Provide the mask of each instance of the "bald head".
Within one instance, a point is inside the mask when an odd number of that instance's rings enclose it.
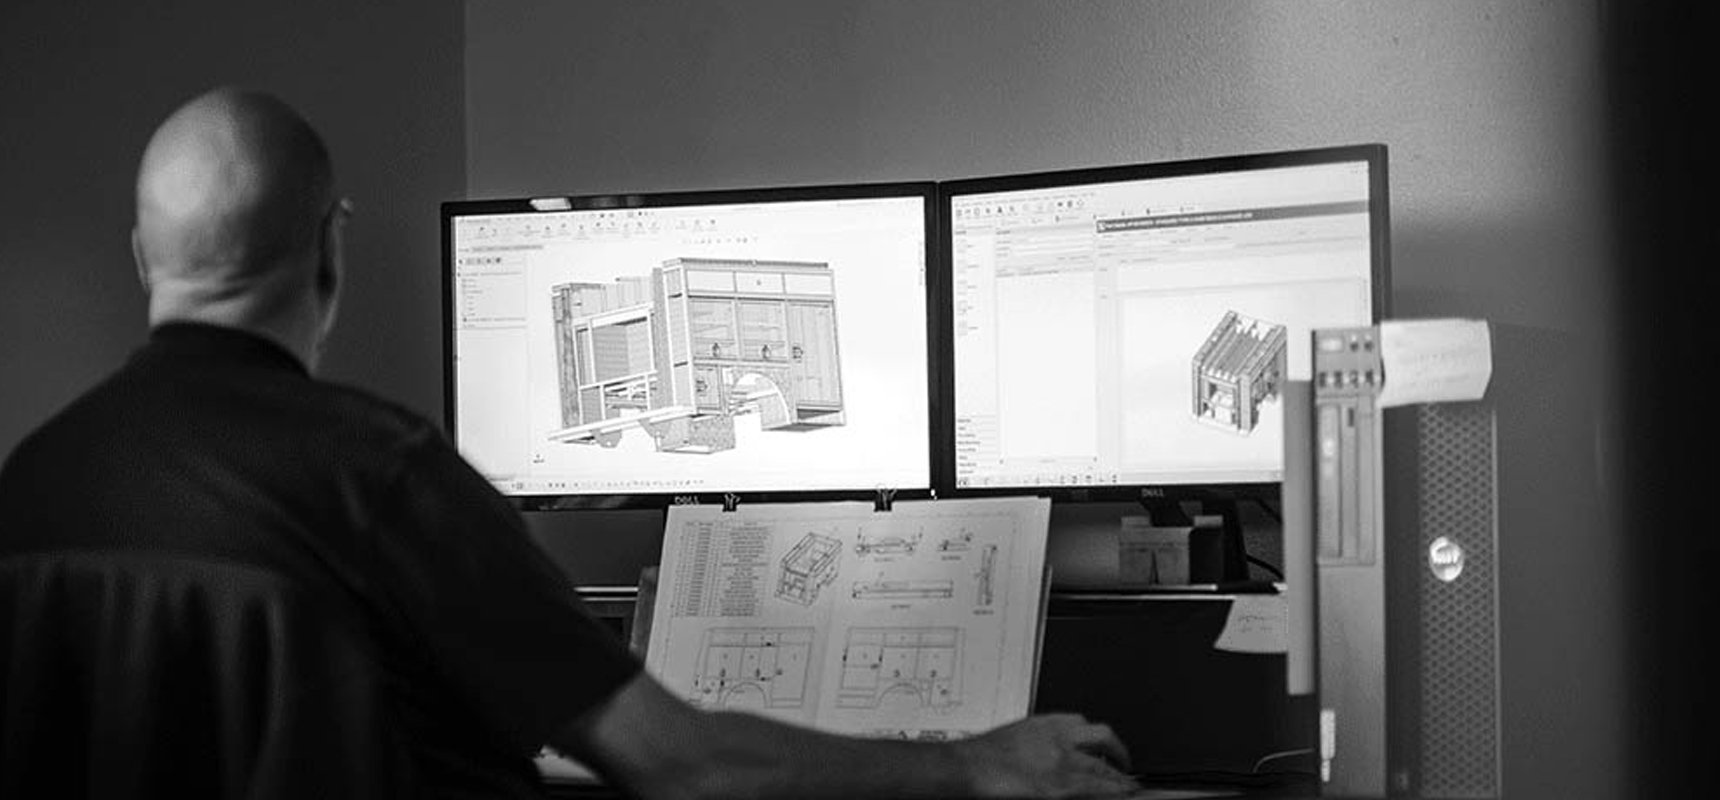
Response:
[[[170,115],[153,135],[143,155],[137,182],[137,221],[133,240],[141,275],[149,291],[151,324],[179,320],[200,321],[251,329],[306,326],[307,321],[280,318],[304,312],[336,276],[327,274],[329,223],[334,202],[330,159],[318,134],[292,109],[269,94],[220,88],[193,99]]]

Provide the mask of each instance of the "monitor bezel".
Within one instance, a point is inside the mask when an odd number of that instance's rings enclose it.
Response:
[[[938,262],[944,272],[938,283],[945,288],[943,326],[933,340],[941,350],[935,360],[950,367],[938,375],[942,412],[936,426],[933,479],[940,495],[952,497],[1041,495],[1057,502],[1118,502],[1247,498],[1277,501],[1282,481],[1080,485],[1045,485],[958,487],[955,460],[955,407],[953,277],[951,207],[956,198],[965,195],[1260,170],[1274,168],[1360,162],[1368,164],[1372,323],[1389,317],[1390,286],[1389,185],[1387,178],[1387,146],[1379,142],[1211,157],[979,177],[946,181],[938,183]]]
[[[933,180],[815,185],[793,185],[721,189],[453,200],[440,203],[442,311],[443,424],[446,435],[457,444],[456,376],[454,359],[455,305],[452,234],[454,220],[463,216],[663,208],[705,205],[903,198],[920,198],[924,211],[924,276],[926,299],[928,446],[945,438],[937,429],[944,416],[939,406],[939,355],[943,350],[934,337],[947,326],[942,319],[947,289],[939,285],[947,271],[936,259],[939,226],[937,185]],[[928,451],[926,486],[876,486],[847,489],[673,492],[532,494],[500,493],[519,509],[529,511],[632,509],[661,509],[678,504],[712,504],[732,508],[741,503],[871,501],[886,505],[895,499],[922,499],[936,496],[937,453]]]

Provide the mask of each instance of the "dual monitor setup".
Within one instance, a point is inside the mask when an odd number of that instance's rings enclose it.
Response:
[[[459,449],[496,488],[526,509],[643,508],[690,501],[860,499],[888,489],[903,497],[1038,494],[1066,501],[1277,489],[1284,475],[1283,386],[1310,379],[1312,330],[1376,324],[1384,314],[1388,285],[1386,150],[1381,144],[944,181],[462,201],[442,204],[447,423]]]

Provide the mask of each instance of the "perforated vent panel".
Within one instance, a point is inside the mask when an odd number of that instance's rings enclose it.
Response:
[[[1438,798],[1495,798],[1500,794],[1498,625],[1494,415],[1491,407],[1481,402],[1422,405],[1418,418],[1421,557],[1420,584],[1422,628],[1420,659],[1422,739],[1421,796]],[[1462,570],[1450,583],[1440,580],[1428,566],[1428,547],[1441,536],[1462,547]]]

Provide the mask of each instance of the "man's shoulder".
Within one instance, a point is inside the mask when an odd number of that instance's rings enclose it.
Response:
[[[92,422],[114,422],[114,409],[124,408],[126,390],[116,387],[127,371],[122,369],[107,375],[93,385],[83,390],[26,433],[7,455],[3,462],[8,465],[58,451],[62,446],[61,441],[66,439],[79,440],[103,436],[108,431],[100,430]]]
[[[358,422],[398,430],[404,433],[439,433],[441,428],[428,417],[400,402],[355,385],[329,380],[313,381],[314,390],[330,408]]]
[[[321,435],[331,437],[339,446],[386,451],[396,454],[416,450],[453,448],[441,427],[427,416],[401,403],[364,388],[336,381],[314,380],[306,400],[314,410],[311,415],[321,418],[311,423]]]
[[[350,456],[362,451],[395,453],[406,449],[443,446],[447,441],[439,425],[410,407],[358,386],[327,380],[265,377],[262,381],[210,376],[193,381],[180,374],[163,374],[127,365],[78,396],[25,436],[4,461],[27,462],[108,447],[111,439],[129,428],[149,428],[151,439],[169,439],[181,445],[238,437],[278,445],[287,438],[329,455],[332,448]]]

